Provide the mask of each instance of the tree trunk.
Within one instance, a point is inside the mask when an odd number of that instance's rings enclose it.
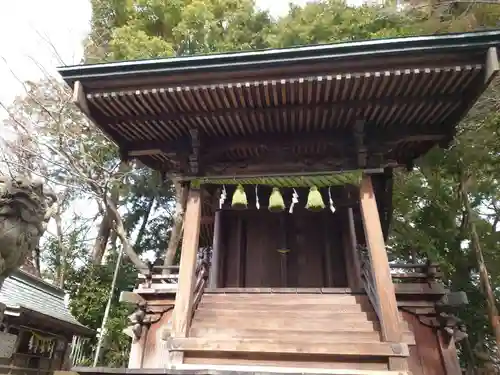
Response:
[[[95,240],[92,255],[92,263],[95,265],[101,265],[103,256],[104,256],[111,232],[113,228],[113,217],[106,208],[102,220],[99,226],[98,234]],[[113,189],[111,193],[111,200],[116,208],[118,204],[119,196],[118,189]]]
[[[152,197],[149,202],[143,217],[143,220],[135,241],[134,248],[135,251],[138,252],[140,245],[145,234],[148,221],[155,201],[155,197]]]
[[[500,358],[500,327],[498,319],[498,311],[495,298],[484,259],[480,243],[473,216],[474,214],[470,205],[467,188],[467,181],[461,178],[460,185],[460,191],[465,210],[467,214],[471,243],[475,253],[479,272],[481,286],[486,296],[487,308],[488,316],[495,336],[498,358]]]
[[[108,197],[106,189],[103,193],[103,200],[106,209],[105,213],[110,219],[112,227],[110,230],[110,234],[112,228],[116,235],[119,238],[123,248],[123,252],[137,268],[139,272],[146,273],[150,270],[148,267],[139,257],[131,244],[124,226],[123,220],[118,210],[117,203],[119,200],[119,189],[116,187],[111,190],[111,197]],[[126,162],[122,161],[119,167],[119,169],[115,177],[123,180],[123,175],[128,167]]]
[[[64,243],[63,239],[62,224],[61,218],[59,210],[54,216],[55,221],[56,225],[56,231],[57,239],[59,250],[59,256],[58,254],[60,260],[59,265],[57,271],[57,278],[56,282],[58,287],[63,288],[64,283],[66,274],[68,250]]]
[[[111,217],[106,213],[105,213],[99,226],[98,234],[95,240],[92,253],[92,262],[95,266],[101,264],[109,238],[112,226]]]
[[[175,182],[174,184],[176,196],[176,207],[172,229],[170,235],[169,241],[165,255],[164,262],[164,266],[170,266],[173,264],[177,250],[179,244],[182,236],[184,220],[184,214],[186,206],[188,191],[189,190],[186,186],[182,186],[179,182]],[[163,273],[166,274],[170,273],[169,269],[165,269]]]

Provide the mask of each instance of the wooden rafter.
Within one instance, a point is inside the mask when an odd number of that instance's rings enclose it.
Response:
[[[423,97],[419,96],[407,97],[388,97],[376,99],[362,100],[344,100],[332,102],[293,104],[285,104],[272,106],[260,107],[233,108],[214,110],[192,111],[181,111],[173,113],[163,112],[160,113],[136,114],[113,115],[105,118],[108,124],[118,124],[122,122],[136,122],[155,121],[160,120],[165,122],[172,121],[181,121],[196,117],[215,118],[226,115],[267,115],[284,111],[303,110],[309,109],[330,110],[353,109],[362,109],[371,106],[383,106],[408,105],[417,102],[430,105],[439,102],[444,104],[460,102],[464,98],[458,94],[448,95],[437,94]]]

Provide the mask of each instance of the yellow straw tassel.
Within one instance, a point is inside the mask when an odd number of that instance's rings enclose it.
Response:
[[[312,186],[310,189],[306,206],[306,210],[307,209],[311,211],[316,212],[323,210],[325,207],[324,203],[320,192],[316,186]]]
[[[280,212],[284,210],[285,206],[283,198],[278,188],[276,186],[273,190],[269,199],[269,211],[274,212]]]
[[[232,199],[232,208],[235,209],[243,209],[247,208],[247,203],[248,205],[246,194],[244,189],[242,185],[240,183],[236,188],[233,194]]]

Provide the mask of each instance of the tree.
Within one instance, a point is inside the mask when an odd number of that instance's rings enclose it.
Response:
[[[167,265],[174,261],[182,233],[185,192],[182,188],[162,181],[162,176],[137,164],[117,166],[120,160],[117,150],[70,102],[69,90],[50,76],[41,81],[26,84],[26,92],[7,108],[11,115],[6,124],[17,136],[13,139],[4,139],[6,164],[44,176],[56,186],[67,202],[61,206],[61,230],[44,242],[42,257],[48,265],[46,272],[71,290],[73,312],[83,322],[97,329],[104,310],[103,299],[110,282],[110,263],[101,265],[102,258],[114,259],[121,243],[135,254],[151,251],[164,258]],[[85,62],[93,62],[184,55],[366,39],[382,37],[470,30],[493,26],[500,17],[500,6],[490,4],[425,2],[398,12],[393,3],[382,7],[351,7],[340,1],[326,0],[309,3],[302,7],[291,6],[287,15],[273,20],[266,11],[256,10],[254,0],[91,0],[93,10],[90,35],[85,42]],[[420,160],[412,173],[397,172],[394,199],[394,214],[389,246],[392,258],[431,258],[441,263],[448,285],[454,290],[468,291],[470,303],[460,314],[470,328],[470,339],[472,346],[483,342],[495,351],[488,319],[485,318],[485,299],[477,276],[481,265],[487,264],[493,292],[497,293],[500,282],[498,225],[500,214],[498,181],[500,146],[499,93],[497,84],[478,104],[469,118],[461,124],[456,141],[448,150],[434,150]],[[114,328],[105,358],[108,363],[122,363],[127,340],[120,330],[126,324],[124,310],[114,302],[110,322]],[[94,202],[86,219],[70,213],[68,207],[86,199]],[[127,271],[120,277],[119,288],[126,289],[133,278]],[[465,196],[460,186],[463,175],[470,177]],[[478,242],[485,260],[478,263],[475,249]],[[474,241],[469,241],[472,221],[477,233]],[[78,269],[70,266],[77,257],[83,265]],[[97,230],[91,230],[95,221],[100,221]],[[84,274],[85,283],[77,280]]]
[[[398,175],[394,206],[395,210],[391,242],[395,257],[405,256],[408,247],[414,246],[418,252],[442,263],[450,287],[454,290],[465,290],[471,303],[460,314],[469,328],[469,337],[472,347],[487,346],[493,355],[499,345],[494,343],[492,333],[495,329],[497,315],[496,311],[498,281],[498,270],[499,244],[498,223],[500,219],[498,207],[499,159],[499,144],[496,136],[500,128],[500,117],[497,112],[500,107],[500,88],[498,79],[471,112],[467,119],[460,124],[457,137],[448,150],[434,150],[421,160],[412,174]]]
[[[70,90],[59,81],[49,76],[37,82],[25,83],[25,93],[14,100],[11,105],[1,104],[9,116],[4,122],[4,128],[12,131],[3,138],[3,164],[14,172],[42,177],[57,191],[61,202],[55,216],[55,225],[41,244],[41,259],[45,269],[37,271],[59,286],[65,286],[67,278],[73,275],[98,270],[106,250],[115,255],[118,250],[117,239],[119,239],[124,250],[139,268],[146,268],[137,255],[147,251],[157,251],[157,232],[163,228],[166,241],[171,214],[168,208],[172,195],[169,184],[164,184],[159,174],[135,163],[127,164],[121,163],[117,150],[72,104]],[[84,217],[71,211],[71,205],[83,205]],[[115,301],[110,322],[122,310]],[[101,217],[97,232],[97,241],[93,237],[93,223]],[[112,333],[127,341],[120,331]],[[81,311],[75,310],[77,318],[82,319]],[[95,305],[95,310],[102,311],[103,305]],[[84,298],[81,294],[75,293],[74,298]],[[121,324],[126,325],[126,319],[121,319]],[[144,210],[145,202],[149,209]]]

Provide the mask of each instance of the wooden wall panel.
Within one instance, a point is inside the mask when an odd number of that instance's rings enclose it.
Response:
[[[402,312],[403,317],[409,324],[410,328],[414,334],[416,345],[409,346],[410,352],[409,365],[409,369],[413,375],[460,375],[460,368],[454,342],[452,340],[449,345],[444,346],[440,339],[438,330],[427,326],[421,323],[416,316],[407,312]]]
[[[169,322],[172,316],[172,309],[171,311],[166,312],[159,321],[151,325],[149,329],[146,333],[142,341],[144,342],[144,346],[138,350],[142,350],[142,360],[133,367],[135,368],[163,368],[168,362],[168,353],[166,347],[166,342],[163,338],[164,332],[165,329],[169,329]]]
[[[323,256],[325,243],[323,233],[323,224],[321,218],[326,215],[315,213],[302,212],[292,216],[293,220],[293,230],[295,235],[291,244],[291,249],[290,257],[296,259],[297,285],[290,285],[293,287],[320,287],[325,286],[324,283]]]

